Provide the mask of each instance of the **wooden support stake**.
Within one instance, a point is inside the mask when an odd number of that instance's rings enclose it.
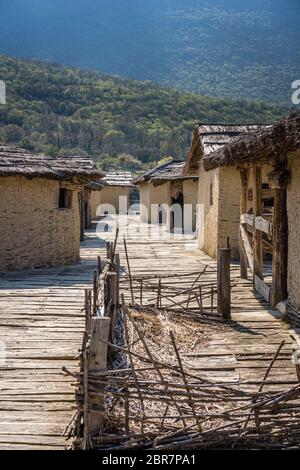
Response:
[[[110,243],[108,240],[106,243],[106,255],[108,261],[110,258]]]
[[[241,192],[240,211],[241,215],[246,214],[248,207],[248,195],[249,173],[249,169],[240,169],[241,183]],[[239,239],[240,261],[240,275],[242,279],[248,279],[248,271],[247,254],[246,256],[243,240],[241,236],[241,232],[239,230]]]
[[[141,280],[140,289],[140,304],[142,307],[143,303],[143,279]]]
[[[95,316],[97,315],[98,303],[98,292],[99,286],[98,275],[98,271],[96,270],[94,271],[93,284],[93,315]]]
[[[90,302],[89,291],[87,288],[85,291],[85,330],[88,335],[90,331],[90,322],[91,318],[90,311]]]
[[[226,320],[231,320],[231,291],[230,268],[231,254],[231,250],[225,249],[218,249],[218,266],[217,270],[218,282],[218,314]]]
[[[273,249],[272,272],[272,284],[271,303],[274,308],[277,304],[287,298],[287,271],[288,249],[288,229],[287,206],[287,194],[286,187],[275,189],[273,221]]]
[[[119,287],[120,281],[120,255],[117,253],[115,253],[115,271],[117,275],[117,306],[121,305],[120,304],[120,285]]]
[[[110,326],[110,342],[114,344],[114,337],[115,321],[117,305],[117,274],[114,272],[108,272],[106,277],[107,287],[107,297],[108,301],[107,305],[107,309],[105,313],[105,316],[110,318],[111,321]]]
[[[202,287],[200,284],[199,289],[199,293],[200,311],[202,315],[204,313],[203,308],[202,292]]]
[[[105,317],[100,318],[92,318],[92,323],[91,325],[92,329],[90,345],[89,363],[88,368],[103,371],[107,371],[107,355],[110,327],[110,319]],[[104,417],[104,397],[99,392],[96,396],[89,396],[88,403],[88,420],[87,424],[89,433],[101,432],[103,427]],[[100,392],[104,392],[105,385],[98,384],[96,389]]]
[[[126,257],[127,262],[127,266],[129,278],[130,288],[131,293],[131,297],[132,305],[134,305],[135,301],[134,299],[133,286],[131,274],[129,259],[128,253],[126,239],[124,235],[124,245]]]
[[[158,284],[157,299],[157,307],[158,309],[161,305],[161,277],[159,277]]]
[[[254,225],[253,230],[253,243],[254,265],[254,271],[253,275],[256,275],[263,278],[263,254],[262,235],[262,231],[257,230]],[[254,167],[253,170],[253,180],[254,184],[253,191],[253,206],[254,218],[262,216],[262,171],[260,167]]]
[[[102,271],[102,263],[101,258],[99,255],[97,259],[98,269],[98,275],[99,277]]]

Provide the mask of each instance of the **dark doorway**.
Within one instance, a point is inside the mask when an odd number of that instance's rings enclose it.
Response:
[[[184,230],[184,199],[183,194],[184,193],[180,192],[177,197],[172,197],[172,206],[179,206],[181,210],[180,217],[176,214],[176,216],[174,210],[171,210],[170,217],[170,226],[171,230],[175,230],[178,229],[182,230],[182,234]]]

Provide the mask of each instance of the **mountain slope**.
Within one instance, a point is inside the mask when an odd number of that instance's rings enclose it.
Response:
[[[300,2],[296,0],[116,0],[21,0],[0,0],[1,19],[0,40],[0,53],[31,58],[44,59],[138,79],[148,79],[161,83],[201,94],[273,101],[290,104],[291,82],[300,78],[300,30],[298,24],[300,16]]]
[[[0,56],[0,76],[5,80],[7,88],[7,104],[0,107],[0,139],[10,143],[17,143],[29,148],[48,153],[59,153],[71,154],[85,152],[94,155],[101,163],[102,167],[123,164],[127,166],[139,167],[139,161],[145,164],[156,161],[168,155],[177,158],[185,158],[191,139],[191,133],[197,122],[243,123],[260,122],[270,122],[286,113],[287,109],[279,106],[203,97],[156,86],[149,82],[142,82],[106,76],[93,72],[87,72],[60,66]]]

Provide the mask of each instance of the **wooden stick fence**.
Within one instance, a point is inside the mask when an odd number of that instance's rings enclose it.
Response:
[[[278,358],[283,344],[276,351],[257,391],[236,388],[229,385],[220,384],[194,374],[187,369],[182,358],[173,333],[170,331],[170,343],[174,352],[169,362],[164,362],[156,358],[134,318],[131,311],[122,300],[125,323],[126,341],[123,349],[129,357],[129,369],[108,370],[97,368],[91,369],[88,379],[88,392],[106,406],[105,423],[102,416],[101,428],[93,432],[93,420],[89,421],[91,427],[87,439],[91,447],[104,450],[155,449],[248,448],[282,449],[299,448],[300,426],[300,383],[284,390],[264,392],[268,377]],[[137,353],[135,347],[138,341],[143,345],[144,354]],[[129,325],[134,330],[136,339],[129,335]],[[109,342],[108,347],[119,349]]]
[[[85,291],[85,329],[80,373],[74,375],[78,381],[77,399],[78,409],[75,432],[82,448],[88,449],[93,448],[109,450],[146,449],[245,448],[299,448],[300,428],[300,383],[284,390],[264,392],[264,388],[271,370],[279,357],[283,345],[277,350],[257,391],[237,388],[196,375],[187,367],[186,362],[181,356],[174,334],[170,331],[170,357],[168,361],[159,359],[148,344],[132,313],[139,310],[157,314],[164,310],[202,321],[213,321],[231,317],[227,302],[224,315],[217,312],[217,295],[221,295],[216,284],[203,281],[203,273],[210,273],[207,266],[197,273],[166,276],[132,276],[130,268],[130,261],[125,239],[124,243],[128,274],[120,277],[120,260],[116,250],[117,236],[115,242],[106,244],[108,258],[104,261],[98,258],[98,268],[93,277],[93,289]],[[125,341],[120,344],[116,337],[116,322],[118,313],[122,318],[122,332]],[[127,359],[125,368],[113,368],[114,357],[121,352]],[[129,292],[133,306],[131,311],[119,289]],[[230,290],[230,276],[227,284]]]

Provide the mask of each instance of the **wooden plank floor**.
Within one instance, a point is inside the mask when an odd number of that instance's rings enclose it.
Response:
[[[63,449],[66,443],[63,433],[74,412],[74,381],[60,373],[63,365],[74,371],[79,367],[76,355],[81,346],[84,321],[82,309],[85,288],[91,284],[97,256],[105,256],[105,240],[113,240],[116,220],[112,217],[107,224],[101,224],[98,238],[93,230],[89,231],[81,249],[81,262],[73,266],[0,275],[0,340],[5,343],[7,354],[6,362],[0,366],[0,449]],[[268,387],[288,386],[296,381],[295,373],[290,357],[290,339],[287,326],[274,317],[275,313],[253,294],[250,283],[238,281],[238,266],[232,266],[232,273],[236,286],[233,290],[233,318],[235,322],[230,331],[215,333],[205,347],[199,347],[187,359],[195,372],[217,380],[249,387],[257,387],[265,372],[275,351],[282,340],[286,340],[286,345],[270,377]],[[205,278],[216,281],[216,263],[196,249],[192,236],[171,239],[165,234],[165,239],[147,240],[148,226],[139,224],[139,216],[130,216],[126,231],[130,261],[133,274],[196,272],[202,266],[207,264],[212,268]],[[121,230],[117,249],[120,253],[122,266],[126,266]],[[123,228],[126,220],[121,215],[118,220]]]
[[[91,287],[93,272],[99,250],[105,242],[90,236],[82,245],[81,252],[82,262],[72,266],[4,274],[0,275],[0,341],[6,345],[6,361],[0,366],[0,449],[65,449],[66,440],[63,434],[74,413],[75,401],[73,380],[62,374],[63,365],[73,371],[78,369],[77,355],[82,343],[84,320],[82,309],[84,298],[84,288]]]

